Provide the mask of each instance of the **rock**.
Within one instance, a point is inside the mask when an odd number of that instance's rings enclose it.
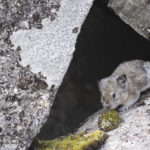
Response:
[[[18,1],[14,0],[0,1],[0,69],[0,149],[3,150],[9,149],[14,150],[23,150],[29,147],[33,139],[37,134],[44,123],[45,123],[54,99],[56,93],[62,81],[72,57],[72,55],[75,49],[76,38],[80,31],[81,26],[92,4],[93,0],[84,1],[76,0],[68,1],[70,0],[48,0],[50,1],[42,0],[37,1],[31,0],[24,0]]]
[[[139,102],[127,111],[125,112],[120,112],[120,117],[122,121],[120,125],[115,129],[111,131],[107,132],[108,138],[104,144],[99,150],[129,150],[133,149],[140,150],[149,150],[150,144],[150,98],[150,94],[148,93],[147,93],[143,95],[142,96]],[[103,110],[104,109],[102,109],[90,117],[78,130],[78,132],[81,132],[83,129],[88,131],[89,132],[93,131],[98,129],[98,119],[101,114],[102,114]],[[142,106],[141,104],[142,101]]]
[[[104,110],[103,109],[99,110],[99,111],[95,113],[82,123],[81,127],[78,128],[76,132],[78,133],[84,130],[86,130],[90,132],[94,131],[99,129],[98,123],[98,119],[100,115],[101,115]]]
[[[123,21],[129,25],[137,32],[141,35],[148,39],[150,38],[150,19],[149,21],[150,15],[149,11],[150,7],[150,3],[149,0],[127,0],[110,0],[108,4],[108,7],[112,8],[115,12]]]

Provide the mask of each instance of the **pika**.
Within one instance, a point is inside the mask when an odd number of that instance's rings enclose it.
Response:
[[[122,109],[127,109],[132,105],[137,102],[138,98],[139,100],[140,94],[141,92],[146,90],[146,89],[150,88],[150,62],[141,60],[129,60],[131,61],[127,61],[120,64],[109,77],[102,79],[98,82],[99,89],[101,93],[101,101],[105,109],[114,109],[120,106],[123,106]]]

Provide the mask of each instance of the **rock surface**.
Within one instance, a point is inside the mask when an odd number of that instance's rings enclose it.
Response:
[[[133,149],[142,150],[149,150],[150,144],[150,98],[150,94],[147,93],[147,94],[142,97],[141,100],[142,103],[134,106],[134,108],[132,108],[128,111],[126,112],[120,113],[120,117],[121,117],[123,121],[120,125],[119,127],[114,130],[105,133],[109,136],[105,143],[99,150],[129,150]],[[98,118],[100,114],[101,114],[103,110],[100,110],[100,111],[96,113],[87,120],[82,127],[78,129],[78,132],[82,130],[88,129],[87,130],[88,132],[93,131],[98,129]]]
[[[27,149],[30,145],[33,139],[39,131],[42,126],[45,122],[50,111],[50,108],[53,103],[54,97],[58,88],[59,88],[60,84],[71,60],[73,52],[75,48],[76,39],[82,24],[92,4],[93,0],[84,1],[76,0],[68,1],[70,0],[40,0],[36,1],[32,0],[7,0],[0,2],[0,76],[0,149],[4,150],[8,149],[15,150]]]
[[[150,7],[150,1],[148,0],[110,0],[108,4],[108,7],[112,8],[115,12],[124,22],[128,24],[137,32],[143,36],[148,39],[150,38],[150,11],[149,13]]]

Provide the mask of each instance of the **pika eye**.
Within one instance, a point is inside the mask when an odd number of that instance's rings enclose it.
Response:
[[[114,92],[112,96],[114,99],[116,96],[116,94]]]

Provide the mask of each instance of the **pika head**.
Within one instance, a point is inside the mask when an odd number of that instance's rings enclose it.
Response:
[[[114,109],[121,105],[123,105],[126,100],[128,97],[128,87],[127,76],[124,74],[123,74],[119,76],[115,75],[113,75],[109,77],[103,79],[98,83],[101,94],[101,101],[103,105],[104,108],[107,109]]]

